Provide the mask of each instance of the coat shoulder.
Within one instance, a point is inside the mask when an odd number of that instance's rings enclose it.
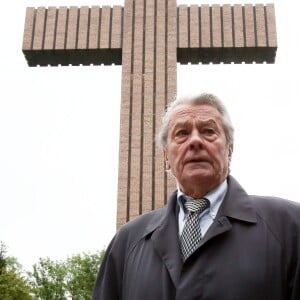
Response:
[[[297,236],[300,241],[300,203],[281,198],[268,196],[250,196],[258,217],[265,223],[277,238],[281,241],[286,238],[287,233],[292,234]]]
[[[267,196],[260,196],[252,195],[250,196],[255,207],[262,216],[268,217],[281,216],[285,216],[289,215],[292,219],[295,218],[300,221],[300,203],[293,201],[277,197]]]
[[[166,207],[158,209],[145,213],[137,217],[123,225],[118,231],[115,238],[125,241],[126,239],[126,245],[131,244],[136,242],[142,238],[153,232],[163,222],[166,212]]]

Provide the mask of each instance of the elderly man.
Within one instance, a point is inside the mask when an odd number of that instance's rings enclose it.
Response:
[[[176,178],[178,188],[171,197],[164,208],[145,214],[126,224],[118,232],[108,248],[99,272],[94,291],[93,300],[194,300],[198,299],[225,300],[300,300],[300,206],[293,202],[271,197],[249,196],[229,173],[229,169],[233,148],[233,127],[225,107],[216,96],[208,94],[203,94],[197,97],[178,99],[170,104],[163,119],[159,140],[162,144],[166,166]]]

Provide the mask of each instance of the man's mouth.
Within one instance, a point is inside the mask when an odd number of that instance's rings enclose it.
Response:
[[[192,159],[188,159],[184,162],[187,164],[190,163],[208,163],[209,161],[208,159],[204,158],[190,158]]]

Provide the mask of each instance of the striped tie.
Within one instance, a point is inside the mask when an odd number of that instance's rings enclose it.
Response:
[[[204,198],[203,199],[193,200],[186,200],[184,204],[188,212],[188,216],[180,238],[181,251],[183,262],[198,248],[201,238],[201,234],[200,223],[199,215],[210,206],[210,202]]]

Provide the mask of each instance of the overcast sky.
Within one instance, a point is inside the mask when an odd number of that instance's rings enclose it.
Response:
[[[0,73],[1,77],[0,118],[0,239],[8,246],[9,254],[17,257],[19,261],[28,271],[40,256],[60,260],[77,253],[98,251],[107,246],[115,231],[117,187],[119,125],[119,111],[121,84],[121,66],[29,68],[21,51],[26,6],[42,6],[123,5],[123,1],[61,0],[16,0],[2,2],[0,13],[1,58]],[[231,172],[250,194],[275,195],[300,202],[299,180],[300,160],[299,92],[300,78],[299,66],[300,36],[299,0],[275,0],[278,40],[276,63],[271,65],[198,65],[178,66],[178,95],[212,92],[224,100],[231,114],[236,131],[236,136]],[[245,3],[237,1],[181,1],[177,4]],[[249,0],[246,3],[257,3]]]

